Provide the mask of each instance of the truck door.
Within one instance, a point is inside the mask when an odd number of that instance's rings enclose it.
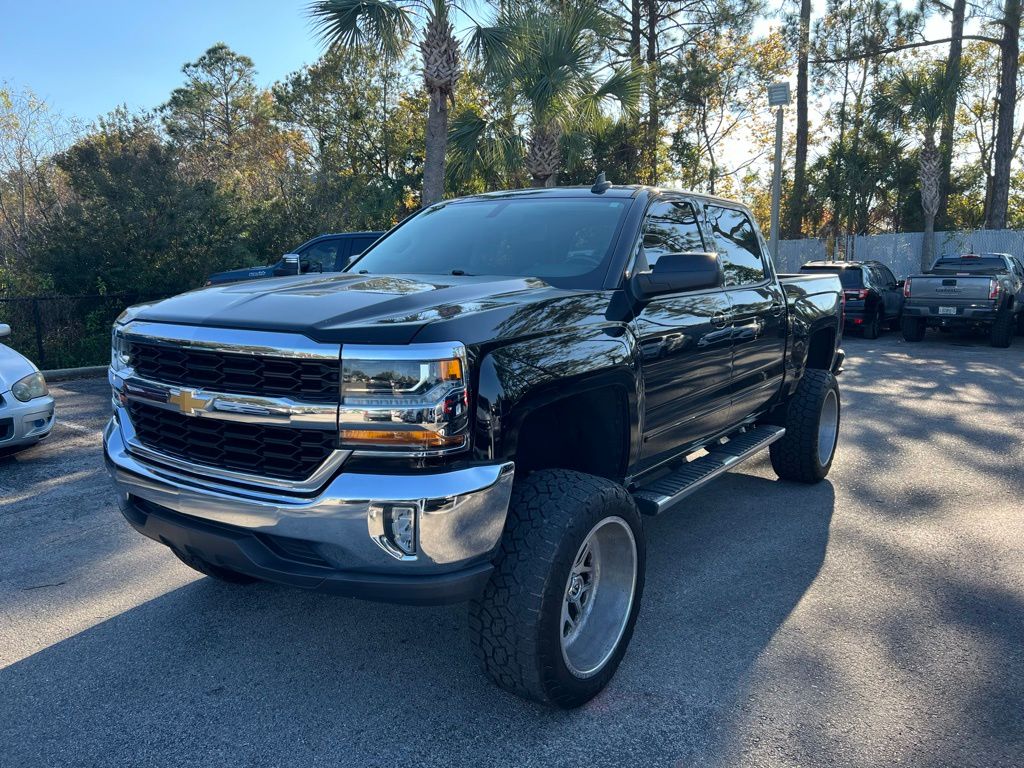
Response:
[[[640,309],[634,321],[641,351],[644,388],[642,464],[653,465],[661,457],[726,428],[730,417],[731,337],[727,318],[729,307],[724,290],[714,289],[655,297]],[[698,223],[698,207],[691,201],[681,197],[666,196],[658,198],[648,209],[636,268],[645,270],[665,254],[709,250]]]
[[[749,215],[742,209],[716,204],[707,204],[705,209],[710,232],[725,272],[726,291],[730,306],[730,323],[732,327],[732,409],[737,420],[764,407],[780,388],[783,380],[787,327],[786,298],[776,277],[763,240]]]

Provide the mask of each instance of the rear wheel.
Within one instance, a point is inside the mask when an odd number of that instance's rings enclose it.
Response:
[[[172,549],[174,553],[184,564],[201,573],[223,582],[234,584],[251,584],[260,581],[258,578],[210,563],[193,555],[187,555]]]
[[[926,330],[926,321],[920,318],[904,317],[902,321],[902,333],[905,340],[909,342],[919,342],[923,340]]]
[[[990,342],[991,346],[1001,348],[1007,348],[1011,346],[1015,330],[1015,318],[1010,312],[1005,310],[999,312],[990,329]]]
[[[828,474],[833,460],[838,438],[841,411],[838,384],[834,375],[824,370],[808,369],[788,402],[782,423],[786,430],[783,437],[770,445],[770,456],[773,467],[780,478],[807,483],[817,483]]]
[[[497,684],[516,695],[565,708],[579,706],[601,691],[615,673],[630,640],[638,611],[644,582],[645,547],[639,514],[626,489],[608,480],[568,470],[544,470],[533,473],[514,487],[505,531],[492,576],[481,596],[470,604],[470,625],[475,652],[485,671]]]
[[[878,338],[882,329],[883,319],[883,315],[881,311],[877,311],[873,316],[871,320],[864,326],[863,333],[865,339],[873,340]]]

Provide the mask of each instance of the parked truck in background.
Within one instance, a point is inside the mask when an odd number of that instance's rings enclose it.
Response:
[[[247,280],[303,274],[311,272],[340,271],[352,260],[361,254],[381,236],[383,232],[351,232],[320,235],[304,243],[272,265],[249,267],[215,273],[209,276],[206,285],[216,285]]]
[[[987,330],[993,347],[1010,347],[1015,332],[1024,332],[1024,264],[1019,257],[1004,253],[985,253],[940,258],[929,273],[909,276],[904,283],[904,301],[902,327],[904,339],[911,342],[922,341],[928,327],[946,328],[975,327]]]
[[[105,456],[127,522],[201,572],[229,582],[269,581],[372,599],[413,603],[469,602],[472,643],[483,669],[497,684],[519,695],[566,708],[584,703],[605,686],[624,657],[644,587],[646,546],[641,516],[661,513],[766,447],[779,477],[806,483],[822,481],[833,463],[840,423],[842,291],[836,275],[778,275],[749,209],[716,197],[600,182],[592,188],[533,189],[480,195],[431,205],[388,233],[343,272],[213,287],[127,310],[114,326],[110,375],[115,413],[104,433]]]

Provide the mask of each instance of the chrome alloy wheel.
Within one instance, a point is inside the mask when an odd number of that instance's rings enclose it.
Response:
[[[818,434],[818,461],[824,467],[831,458],[837,441],[839,418],[839,407],[837,394],[834,388],[830,388],[824,399],[819,419]]]
[[[559,627],[562,656],[570,672],[578,678],[591,677],[602,669],[617,648],[631,613],[637,581],[637,555],[636,542],[630,526],[621,517],[613,516],[599,521],[586,536],[576,555],[566,583]]]

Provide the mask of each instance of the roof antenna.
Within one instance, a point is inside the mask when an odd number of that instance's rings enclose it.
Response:
[[[611,188],[612,183],[607,181],[605,176],[605,172],[601,171],[598,175],[595,182],[590,191],[595,194],[603,194],[607,189]]]

